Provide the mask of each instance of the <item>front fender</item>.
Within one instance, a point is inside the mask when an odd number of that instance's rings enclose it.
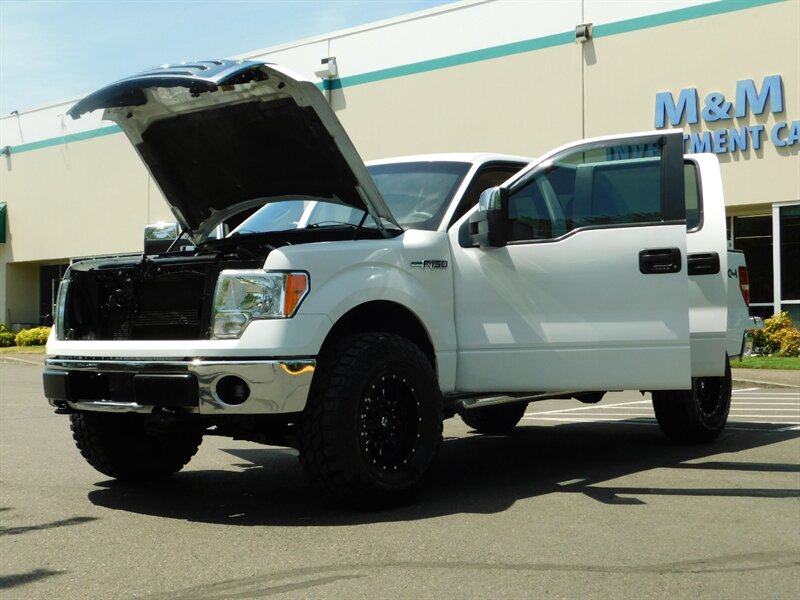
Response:
[[[428,334],[436,353],[442,389],[448,389],[449,371],[455,369],[456,340],[454,322],[453,282],[449,245],[445,232],[412,231],[392,239],[318,243],[283,247],[270,254],[266,265],[267,269],[303,270],[309,273],[311,289],[298,311],[298,315],[325,315],[334,324],[351,310],[365,303],[376,301],[390,301],[405,307],[417,317]]]

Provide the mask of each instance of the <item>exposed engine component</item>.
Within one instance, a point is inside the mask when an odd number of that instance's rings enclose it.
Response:
[[[118,263],[99,264],[87,270],[76,270],[71,273],[69,299],[65,314],[64,332],[67,339],[92,340],[205,339],[209,337],[210,306],[218,273],[225,268],[258,268],[264,261],[254,257],[244,261],[215,254],[194,256],[160,257],[122,265]]]

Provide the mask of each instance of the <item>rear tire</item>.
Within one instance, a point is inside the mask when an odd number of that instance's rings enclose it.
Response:
[[[732,384],[730,366],[726,356],[726,369],[724,377],[708,377],[692,378],[692,390],[658,391],[652,393],[654,410],[661,430],[672,440],[687,443],[698,443],[709,442],[717,438],[726,425],[731,402]]]
[[[442,438],[442,411],[438,384],[429,360],[413,343],[397,335],[381,333],[363,333],[346,338],[322,357],[313,381],[306,410],[299,425],[298,444],[301,464],[311,481],[324,492],[345,504],[362,507],[382,507],[403,502],[415,491],[434,460]]]
[[[202,430],[190,423],[156,418],[150,415],[98,413],[83,412],[70,415],[72,435],[82,455],[90,465],[103,474],[116,479],[138,481],[165,478],[181,470],[196,453],[202,440]]]
[[[527,408],[527,403],[518,403],[516,404],[504,404],[462,411],[459,414],[464,423],[480,433],[489,434],[504,434],[509,432],[517,425],[524,415]]]

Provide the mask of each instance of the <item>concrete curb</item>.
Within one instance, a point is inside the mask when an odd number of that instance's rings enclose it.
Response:
[[[775,388],[796,389],[800,395],[800,387],[795,385],[770,381],[766,381],[754,379],[734,378],[733,380],[734,384],[742,384],[760,387]]]
[[[800,389],[800,370],[766,369],[745,369],[732,367],[732,377],[735,383],[754,385],[765,387],[772,387],[794,389]]]

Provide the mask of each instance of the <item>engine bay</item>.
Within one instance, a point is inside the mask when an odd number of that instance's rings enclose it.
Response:
[[[270,252],[285,245],[381,236],[378,231],[348,227],[332,227],[314,230],[300,230],[242,236],[233,236],[217,240],[211,240],[192,250],[166,253],[155,256],[143,256],[138,260],[111,259],[86,261],[72,266],[69,273],[69,290],[63,316],[63,337],[69,340],[193,340],[210,338],[212,304],[218,275],[224,269],[261,269]]]

